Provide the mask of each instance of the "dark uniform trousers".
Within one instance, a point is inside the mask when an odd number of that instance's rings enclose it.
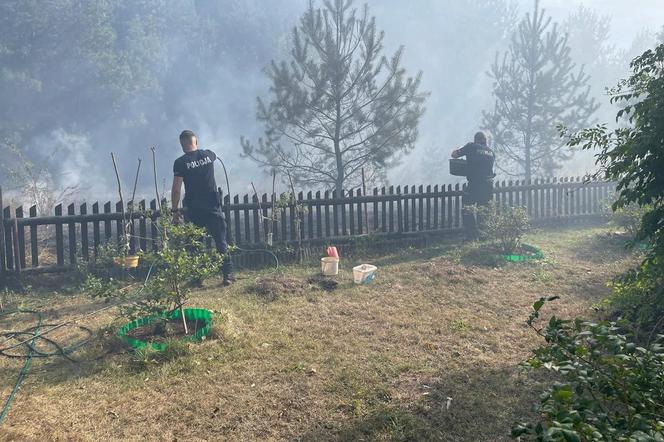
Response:
[[[225,279],[232,273],[232,263],[230,255],[228,252],[228,244],[226,240],[226,236],[227,226],[225,218],[223,214],[219,209],[215,210],[185,209],[184,213],[185,221],[190,222],[199,227],[205,228],[208,233],[214,240],[217,251],[223,256],[222,271]]]
[[[492,200],[493,184],[493,179],[489,178],[485,179],[469,179],[467,187],[463,197],[463,206],[469,206],[474,204],[478,206],[486,206]],[[464,209],[462,213],[465,234],[467,239],[476,239],[479,237],[478,220],[476,215],[468,210]]]

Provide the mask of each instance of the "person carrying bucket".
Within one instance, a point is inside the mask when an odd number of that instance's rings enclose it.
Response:
[[[453,151],[451,155],[453,159],[466,156],[467,166],[466,165],[468,183],[466,191],[463,196],[463,205],[462,216],[466,239],[472,240],[477,239],[479,235],[478,224],[475,214],[466,207],[471,205],[486,206],[492,198],[494,173],[493,170],[495,159],[495,155],[492,149],[488,146],[486,134],[481,130],[475,134],[473,142],[468,143],[462,147]]]

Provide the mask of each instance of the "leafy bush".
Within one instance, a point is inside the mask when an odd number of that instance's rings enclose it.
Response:
[[[500,248],[503,254],[513,254],[520,247],[522,238],[529,227],[529,222],[526,209],[522,207],[502,207],[499,209],[493,200],[486,206],[475,206],[471,209],[477,217],[479,229],[483,238],[494,241]]]
[[[113,250],[103,251],[99,254],[99,258],[87,272],[82,288],[85,293],[94,298],[104,298],[108,300],[117,298],[124,303],[120,307],[120,315],[134,319],[138,317],[156,315],[166,311],[181,307],[185,304],[193,286],[200,284],[203,280],[217,273],[222,263],[222,257],[215,251],[207,249],[205,242],[205,230],[192,224],[171,225],[167,214],[160,218],[159,227],[162,237],[160,250],[141,254],[142,261],[151,264],[151,274],[141,289],[131,290],[137,284],[130,284],[112,277],[108,272],[103,272],[103,266],[113,266]],[[137,300],[130,297],[139,292],[143,297]]]
[[[637,269],[631,271],[612,282],[613,292],[608,302],[619,316],[634,325],[634,333],[637,339],[644,340],[657,333],[664,333],[664,265],[660,262],[660,258],[643,262]]]
[[[631,62],[631,75],[611,91],[611,102],[621,104],[621,108],[615,117],[620,124],[610,131],[606,124],[583,130],[572,136],[567,144],[571,147],[580,146],[586,149],[598,149],[597,157],[598,170],[596,176],[617,182],[617,195],[612,207],[620,215],[620,210],[643,210],[634,239],[639,241],[648,240],[651,246],[646,253],[646,258],[639,268],[628,273],[614,285],[614,295],[611,301],[620,310],[624,317],[635,322],[634,326],[637,330],[652,329],[650,333],[662,330],[662,312],[664,260],[664,176],[661,172],[664,161],[664,152],[661,141],[664,137],[664,44],[659,44],[656,48],[648,50]],[[629,209],[637,205],[640,209]]]
[[[533,310],[527,322],[534,330],[546,340],[546,345],[534,351],[534,356],[524,365],[537,369],[545,369],[555,373],[560,382],[555,383],[541,396],[538,408],[539,418],[536,422],[515,424],[512,429],[512,437],[544,441],[664,441],[664,335],[657,335],[649,345],[641,347],[614,322],[591,323],[579,320],[563,320],[553,316],[544,329],[538,329],[534,324],[539,317],[542,306],[553,297],[548,299],[542,298],[533,305]]]
[[[142,254],[142,259],[151,263],[156,272],[147,282],[144,292],[148,295],[139,301],[123,308],[123,312],[132,318],[158,314],[164,311],[182,307],[186,302],[193,286],[200,284],[203,280],[215,274],[219,271],[223,259],[216,251],[207,249],[205,242],[205,230],[189,223],[178,225],[169,225],[166,217],[162,217],[162,231],[166,240],[163,247],[155,252]]]
[[[640,206],[634,203],[632,203],[624,206],[616,207],[611,216],[611,223],[615,226],[624,229],[632,239],[635,239],[641,228],[643,216],[650,210],[650,206]]]

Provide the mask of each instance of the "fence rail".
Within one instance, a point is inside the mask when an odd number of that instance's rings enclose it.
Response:
[[[301,192],[291,201],[284,195],[248,195],[223,196],[223,209],[227,221],[229,242],[241,245],[265,244],[270,233],[275,245],[300,241],[308,243],[373,234],[385,236],[458,230],[462,225],[462,197],[466,186],[448,185],[391,186],[373,189],[365,194],[359,189],[345,191],[343,195],[336,192]],[[71,268],[81,260],[86,261],[93,258],[102,244],[118,244],[121,238],[123,221],[127,216],[120,203],[105,203],[57,205],[52,216],[38,216],[36,206],[29,207],[26,214],[23,207],[4,207],[0,188],[0,269],[3,273],[34,269],[42,270]],[[498,207],[523,206],[533,221],[601,215],[607,211],[605,202],[615,187],[613,183],[597,181],[585,182],[578,177],[543,180],[495,182],[493,198]],[[154,250],[159,247],[157,221],[159,214],[157,201],[140,200],[130,223],[130,252]]]

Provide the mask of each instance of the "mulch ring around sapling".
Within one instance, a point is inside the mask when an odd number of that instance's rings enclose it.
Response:
[[[258,278],[255,283],[250,285],[247,290],[250,293],[254,294],[263,299],[270,301],[276,300],[283,296],[302,296],[312,291],[322,290],[329,292],[335,290],[339,284],[336,281],[319,275],[310,277],[306,280],[299,278],[280,276],[269,276]]]
[[[148,342],[163,343],[175,339],[182,338],[193,335],[206,326],[206,322],[198,319],[186,319],[188,334],[185,334],[184,326],[180,317],[176,319],[162,320],[158,320],[152,323],[137,327],[128,331],[126,334],[127,337]]]
[[[154,350],[161,351],[165,350],[167,346],[167,341],[179,340],[200,341],[206,338],[212,327],[213,323],[212,312],[206,309],[196,308],[185,308],[184,313],[187,323],[188,334],[184,334],[184,327],[181,317],[181,311],[177,309],[171,312],[166,312],[161,315],[140,318],[122,326],[118,332],[118,336],[131,347],[141,349],[151,346]]]

